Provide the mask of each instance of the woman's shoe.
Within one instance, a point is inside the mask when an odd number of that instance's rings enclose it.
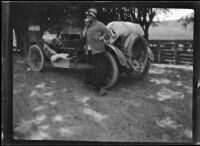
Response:
[[[107,92],[105,88],[103,87],[101,87],[98,95],[100,96],[104,96],[107,95]]]

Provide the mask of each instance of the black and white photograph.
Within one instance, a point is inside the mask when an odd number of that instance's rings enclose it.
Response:
[[[193,143],[194,137],[194,125],[195,116],[199,114],[194,112],[194,104],[196,92],[194,82],[199,87],[199,81],[196,81],[195,68],[194,55],[195,25],[195,10],[192,6],[184,7],[178,5],[166,7],[161,1],[161,7],[155,3],[146,5],[138,2],[124,1],[113,2],[99,1],[79,1],[75,2],[61,1],[52,1],[48,2],[42,1],[3,2],[2,21],[4,26],[2,37],[4,43],[3,48],[4,55],[2,59],[3,66],[10,68],[3,71],[4,95],[12,95],[3,99],[5,103],[9,100],[11,111],[11,133],[14,141],[26,140],[33,141],[110,142],[173,143]],[[12,75],[6,82],[4,75]],[[11,65],[3,65],[9,61],[11,61]],[[9,108],[4,104],[5,109]]]

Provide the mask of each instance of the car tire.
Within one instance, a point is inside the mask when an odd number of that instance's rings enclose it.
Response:
[[[107,56],[110,63],[112,69],[111,74],[108,81],[105,86],[105,88],[108,88],[106,89],[113,87],[116,82],[118,78],[119,70],[118,72],[118,67],[117,63],[115,59],[110,53],[106,51],[106,56]]]
[[[39,46],[35,44],[36,45],[32,45],[29,50],[28,55],[28,63],[32,71],[34,71],[39,72],[43,70],[45,61],[44,53],[43,52]]]

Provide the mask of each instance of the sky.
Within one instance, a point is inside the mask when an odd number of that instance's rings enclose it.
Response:
[[[194,10],[192,9],[169,9],[170,11],[171,12],[166,15],[168,16],[161,14],[157,15],[154,19],[155,21],[159,18],[160,21],[172,20],[176,20],[182,17],[183,16],[185,16],[194,12]]]

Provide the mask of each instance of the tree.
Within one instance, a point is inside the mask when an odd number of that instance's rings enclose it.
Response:
[[[82,20],[77,19],[73,19],[79,17],[83,17],[81,13],[87,8],[83,9],[83,5],[81,10],[81,4],[71,5],[67,4],[57,3],[56,6],[52,4],[46,5],[38,3],[25,3],[27,4],[19,3],[15,3],[11,5],[11,10],[12,28],[15,30],[17,43],[17,47],[21,49],[22,50],[24,55],[27,55],[31,42],[30,41],[28,28],[30,24],[34,25],[35,24],[40,25],[40,28],[39,37],[42,37],[44,30],[48,29],[53,32],[58,33],[62,30],[62,28],[72,24],[73,23],[80,24],[84,24],[84,22],[79,22]],[[75,21],[77,22],[72,22]]]
[[[194,13],[192,13],[188,15],[179,19],[178,22],[183,24],[181,25],[185,28],[190,24],[194,23]]]
[[[41,24],[41,28],[40,35],[42,35],[42,32],[44,28],[44,25],[47,21],[44,16],[44,13],[41,13],[41,8],[40,6],[36,8],[35,6],[30,7],[30,6],[18,4],[14,5],[11,5],[11,15],[12,27],[15,31],[17,43],[17,47],[21,49],[25,55],[26,53],[27,55],[29,45],[30,45],[29,35],[28,30],[28,26],[31,24]]]
[[[106,24],[109,22],[117,20],[124,21],[128,21],[140,24],[144,31],[144,36],[148,41],[149,35],[148,30],[151,25],[156,26],[158,22],[159,21],[155,22],[154,19],[154,18],[157,14],[162,13],[167,14],[165,13],[169,12],[169,9],[163,8],[164,9],[148,8],[142,8],[124,7],[119,6],[115,7],[108,7],[98,8],[98,9],[100,13],[98,18]]]
[[[40,25],[39,37],[41,37],[44,31],[49,28],[50,31],[54,31],[54,33],[59,33],[63,28],[68,26],[72,24],[81,26],[84,25],[85,11],[89,8],[93,7],[97,8],[98,12],[98,19],[106,24],[109,22],[119,20],[124,21],[128,21],[140,24],[143,29],[145,34],[145,38],[148,40],[149,36],[148,32],[150,25],[156,25],[156,22],[153,21],[153,18],[160,12],[164,13],[168,12],[168,9],[143,8],[134,8],[130,6],[111,5],[107,5],[103,4],[99,5],[95,3],[53,3],[49,4],[35,3],[13,3],[11,8],[12,20],[12,26],[16,33],[17,45],[26,55],[29,47],[31,43],[29,38],[29,34],[28,27],[31,24],[35,24]]]

